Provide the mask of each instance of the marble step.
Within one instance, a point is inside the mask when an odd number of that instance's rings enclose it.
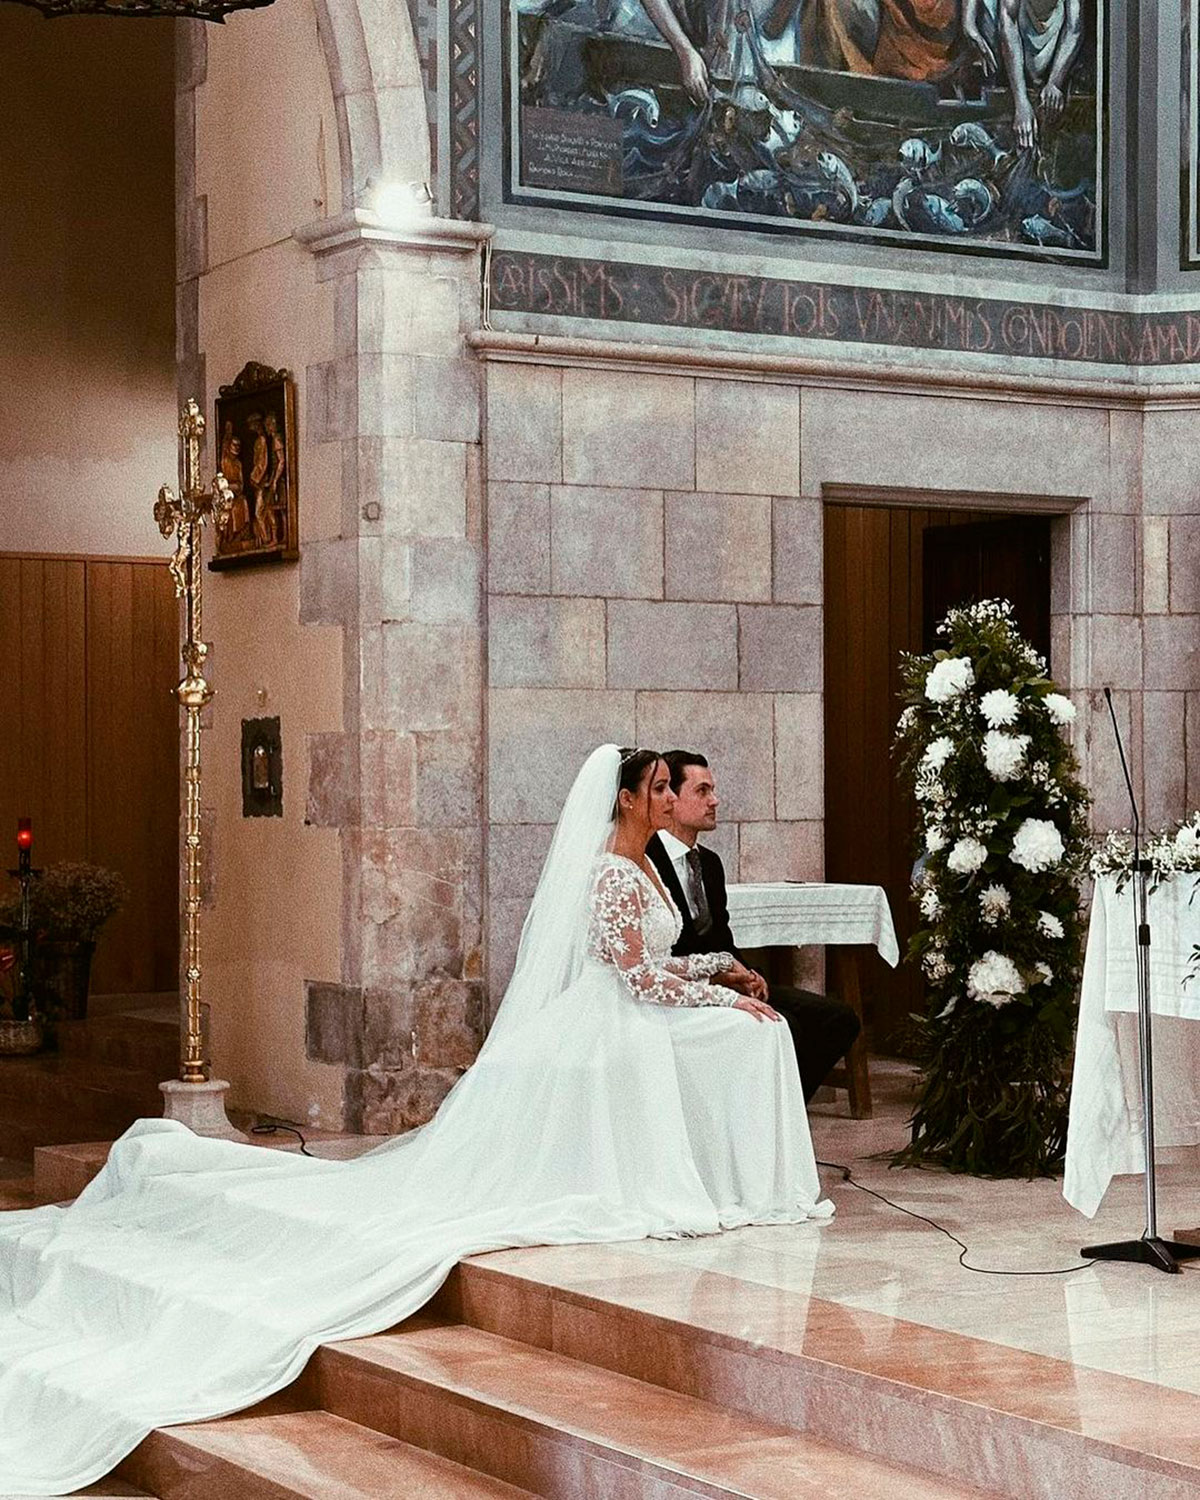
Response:
[[[209,1423],[158,1429],[120,1467],[119,1473],[146,1487],[160,1500],[522,1500],[527,1492],[386,1435],[320,1410],[256,1410]]]
[[[60,1022],[56,1030],[59,1055],[81,1057],[120,1068],[131,1069],[151,1075],[155,1081],[176,1077],[179,1065],[179,1024],[177,1016],[161,1020],[139,1016],[89,1016],[86,1020]]]
[[[549,1500],[603,1495],[606,1500],[682,1500],[682,1496],[741,1497],[745,1500],[826,1500],[836,1496],[893,1497],[900,1500],[976,1500],[985,1492],[845,1449],[828,1441],[512,1339],[430,1316],[417,1316],[387,1334],[321,1347],[309,1367],[309,1388],[323,1409],[499,1478]]]
[[[115,1139],[138,1117],[162,1113],[162,1099],[155,1076],[136,1069],[124,1068],[74,1055],[40,1054],[30,1058],[0,1058],[0,1156],[30,1160],[37,1145],[76,1142],[80,1140]]]
[[[1200,1496],[1200,1396],[748,1280],[613,1246],[594,1246],[581,1258],[569,1246],[502,1252],[460,1263],[430,1309],[431,1313],[806,1433],[888,1462],[907,1464],[1012,1500],[1174,1500]]]

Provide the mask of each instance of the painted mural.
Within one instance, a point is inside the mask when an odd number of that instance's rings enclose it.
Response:
[[[1098,262],[1103,256],[1105,0],[511,0],[507,21],[509,158],[508,199],[745,227],[803,231],[927,246]]]
[[[1181,134],[1181,264],[1184,269],[1200,269],[1200,86],[1200,0],[1185,0],[1182,10],[1181,68],[1181,105],[1180,112]]]

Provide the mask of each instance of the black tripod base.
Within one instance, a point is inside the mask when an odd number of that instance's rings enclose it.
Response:
[[[1180,1273],[1180,1261],[1200,1258],[1200,1245],[1166,1240],[1156,1236],[1145,1236],[1135,1240],[1085,1247],[1081,1252],[1082,1258],[1101,1261],[1120,1261],[1144,1264],[1168,1273]]]

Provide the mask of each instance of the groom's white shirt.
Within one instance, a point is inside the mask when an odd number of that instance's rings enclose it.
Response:
[[[695,920],[696,914],[691,897],[689,872],[687,864],[687,857],[691,848],[665,829],[659,829],[658,836],[671,862],[688,907],[690,916]]]

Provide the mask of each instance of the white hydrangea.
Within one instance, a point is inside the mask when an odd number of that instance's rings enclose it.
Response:
[[[925,697],[932,702],[945,703],[958,696],[974,684],[974,670],[971,660],[966,657],[947,657],[936,663],[927,676],[925,686]]]
[[[942,907],[940,899],[936,890],[933,886],[927,886],[922,892],[919,903],[919,908],[922,915],[927,921],[935,921],[941,913]]]
[[[988,852],[985,845],[973,837],[967,836],[956,841],[947,858],[947,867],[958,874],[972,874],[986,862]]]
[[[987,925],[994,925],[1010,911],[1010,896],[1008,891],[1002,884],[992,884],[983,890],[979,896],[982,919]]]
[[[1049,693],[1043,698],[1043,702],[1053,721],[1060,726],[1070,725],[1076,718],[1076,708],[1069,698],[1059,693]]]
[[[1061,835],[1053,822],[1042,819],[1027,818],[1021,824],[1014,837],[1011,854],[1014,863],[1032,872],[1040,872],[1052,867],[1060,862],[1065,851]]]
[[[897,722],[897,733],[902,734],[909,732],[917,720],[917,712],[916,707],[909,705],[901,713]]]
[[[942,950],[935,948],[929,948],[922,957],[922,966],[927,978],[934,983],[943,981],[950,976],[952,970]]]
[[[926,828],[925,839],[926,850],[928,854],[936,854],[946,847],[946,836],[938,825],[932,825]]]
[[[1037,926],[1040,933],[1046,937],[1059,939],[1064,936],[1064,928],[1060,919],[1053,914],[1043,910],[1039,915]]]
[[[1200,830],[1195,823],[1188,822],[1182,825],[1174,837],[1174,851],[1180,863],[1190,863],[1200,859]]]
[[[991,729],[985,734],[983,743],[985,764],[996,781],[1006,782],[1015,779],[1023,770],[1030,737],[1026,735],[1014,735]]]
[[[923,774],[935,774],[941,771],[953,753],[954,747],[953,741],[944,735],[931,741],[923,756],[920,769]]]
[[[1024,992],[1025,986],[1018,969],[1011,959],[995,950],[987,950],[981,959],[971,966],[968,977],[968,991],[975,998],[999,1007],[1009,1002],[1016,996]]]
[[[1048,964],[1039,961],[1035,965],[1035,970],[1038,976],[1037,982],[1045,984],[1050,982],[1053,978],[1053,970]]]
[[[994,729],[1015,723],[1019,713],[1019,701],[1014,694],[1004,689],[995,689],[982,696],[980,704],[980,711],[987,723]]]

